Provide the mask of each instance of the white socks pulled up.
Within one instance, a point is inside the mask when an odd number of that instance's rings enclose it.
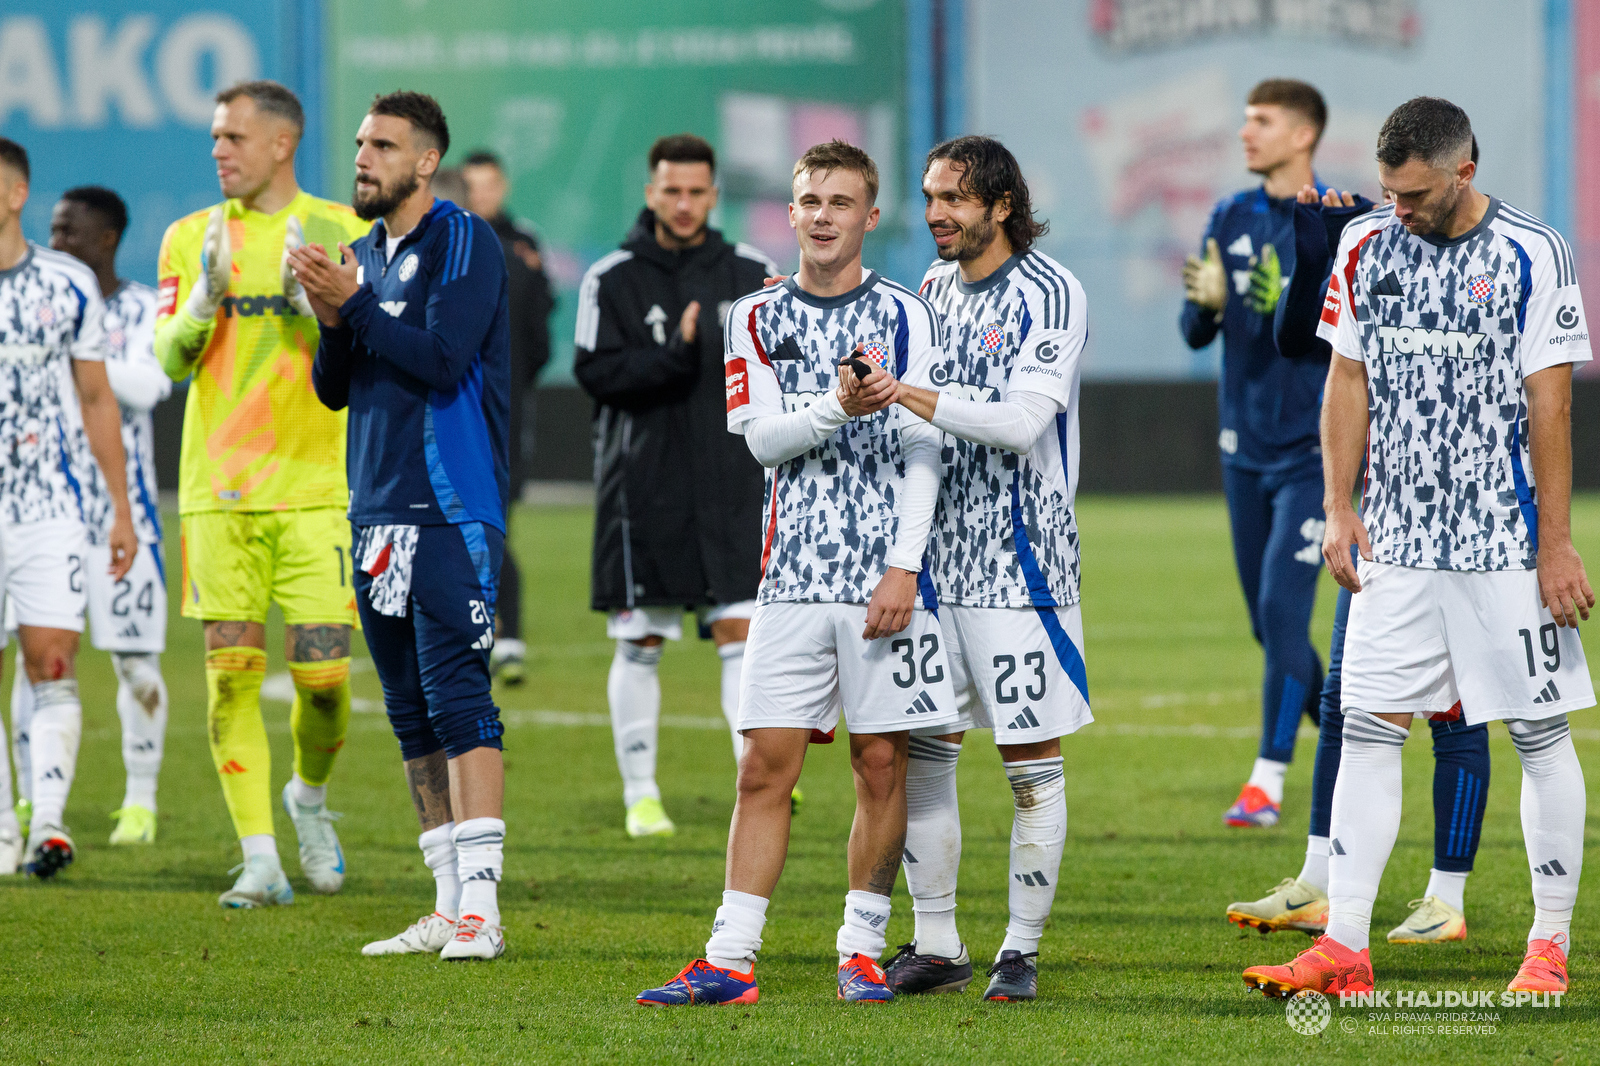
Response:
[[[63,826],[64,810],[73,779],[82,729],[82,710],[76,680],[69,678],[32,684],[33,712],[28,729],[33,787],[33,826]]]
[[[961,947],[955,916],[957,883],[962,843],[956,780],[960,744],[931,738],[912,736],[909,741],[906,787],[908,817],[903,865],[915,915],[914,941],[920,953],[950,958],[958,957]]]
[[[1361,710],[1345,711],[1341,760],[1332,804],[1328,891],[1330,904],[1327,934],[1355,953],[1367,949],[1373,905],[1381,877],[1396,840],[1401,817],[1402,775],[1402,750],[1409,731]]]
[[[1550,939],[1559,933],[1568,937],[1562,949],[1571,955],[1571,922],[1581,873],[1586,805],[1584,780],[1565,715],[1538,721],[1510,721],[1506,723],[1522,764],[1521,815],[1526,848],[1530,864],[1535,915],[1528,940]]]
[[[159,666],[159,656],[154,654],[130,654],[114,653],[111,660],[118,679],[117,708],[122,730],[122,750],[126,776],[124,806],[141,806],[154,811],[156,807],[157,780],[163,756],[164,738],[168,717],[168,694]]]
[[[496,891],[503,872],[503,852],[505,821],[497,818],[474,818],[456,824],[451,837],[456,853],[456,867],[460,885],[459,916],[475,915],[484,919],[487,924],[501,925]]]
[[[660,799],[660,794],[655,777],[661,695],[657,670],[663,651],[663,645],[649,647],[618,639],[608,677],[607,692],[612,724],[615,755],[624,786],[624,806],[631,807],[642,798]]]
[[[1059,756],[1053,758],[1003,763],[1014,794],[1015,811],[1010,850],[1010,918],[1000,951],[1015,950],[1026,954],[1038,951],[1044,927],[1053,903],[1066,834],[1067,811],[1065,801],[1063,759]]]
[[[1285,778],[1289,765],[1285,763],[1258,757],[1253,765],[1252,773],[1247,783],[1261,788],[1274,804],[1281,805]]]
[[[886,935],[892,905],[889,897],[862,890],[851,890],[846,893],[842,924],[836,937],[836,948],[841,966],[857,953],[875,960],[880,959],[887,946]]]
[[[769,899],[726,889],[714,922],[712,934],[706,945],[706,958],[713,966],[741,973],[750,973],[761,944]]]
[[[462,888],[458,873],[457,852],[453,837],[456,823],[451,821],[419,834],[418,841],[425,863],[432,873],[436,883],[435,911],[452,920],[459,918]]]

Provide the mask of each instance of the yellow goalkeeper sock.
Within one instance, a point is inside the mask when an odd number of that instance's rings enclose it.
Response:
[[[350,657],[309,662],[289,662],[289,668],[295,684],[296,694],[291,710],[290,721],[294,745],[295,773],[307,785],[315,787],[324,785],[330,777],[335,759],[344,742],[351,708],[349,681]]]
[[[274,833],[270,783],[271,769],[270,750],[260,708],[260,691],[265,676],[266,652],[252,647],[228,647],[207,651],[208,729],[211,751],[238,837]]]

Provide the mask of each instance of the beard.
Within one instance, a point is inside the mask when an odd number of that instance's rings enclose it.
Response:
[[[419,188],[419,181],[413,173],[386,189],[382,184],[364,185],[358,180],[353,187],[351,205],[358,217],[365,221],[372,221],[390,214]]]
[[[969,262],[982,256],[992,244],[995,239],[997,227],[993,221],[993,207],[991,206],[985,213],[981,221],[972,229],[957,225],[958,239],[946,247],[938,248],[938,256],[943,261]]]
[[[1463,194],[1461,189],[1451,186],[1444,191],[1435,202],[1427,205],[1425,210],[1416,211],[1416,232],[1424,234],[1441,233],[1458,208]]]

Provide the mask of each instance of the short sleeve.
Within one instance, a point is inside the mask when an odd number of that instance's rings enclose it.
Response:
[[[1364,361],[1364,354],[1352,303],[1356,263],[1361,247],[1374,231],[1368,226],[1347,226],[1339,242],[1317,330],[1317,336],[1330,344],[1335,352],[1351,360]]]
[[[726,413],[729,432],[742,433],[746,424],[754,418],[784,413],[782,390],[762,344],[756,313],[767,301],[756,296],[734,301],[724,324]]]
[[[1566,241],[1558,236],[1549,244],[1537,245],[1531,250],[1542,254],[1531,262],[1530,293],[1523,311],[1519,353],[1521,374],[1525,377],[1555,365],[1589,362],[1592,356],[1585,314],[1575,272],[1562,265],[1574,262]]]
[[[1081,369],[1081,360],[1087,337],[1087,317],[1086,296],[1077,279],[1067,274],[1051,280],[1054,287],[1048,299],[1027,296],[1029,314],[1037,324],[1028,333],[1021,346],[1006,385],[1006,396],[1022,391],[1050,397],[1063,411],[1069,406]]]
[[[75,325],[71,347],[71,358],[75,360],[104,362],[106,357],[105,306],[94,281],[91,277],[85,285],[74,285],[74,290],[82,301],[80,315]]]

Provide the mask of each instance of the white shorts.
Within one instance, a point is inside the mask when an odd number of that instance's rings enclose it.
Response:
[[[121,653],[159,653],[164,651],[167,620],[167,597],[160,543],[140,545],[130,570],[121,581],[113,581],[109,573],[110,549],[107,544],[88,548],[87,599],[92,645],[99,650]]]
[[[15,525],[0,525],[0,544],[3,548],[5,589],[8,601],[8,621],[18,625],[83,632],[89,548],[85,526],[78,520],[60,519]]]
[[[1087,695],[1080,605],[1057,608],[984,608],[941,605],[939,614],[948,641],[952,678],[960,712],[957,724],[942,731],[947,733],[992,727],[997,745],[1038,743],[1073,733],[1093,720]],[[915,735],[941,735],[941,731],[917,727]]]
[[[651,636],[657,636],[674,641],[682,639],[682,622],[684,607],[643,607],[609,613],[607,619],[607,635],[609,639],[636,641]],[[696,612],[703,629],[723,619],[747,619],[752,618],[756,608],[756,600],[750,600],[704,608]]]
[[[898,634],[869,641],[862,638],[867,612],[866,605],[835,603],[776,603],[759,606],[754,615],[744,657],[739,718],[739,731],[757,728],[810,728],[824,734],[833,732],[842,710],[848,732],[862,734],[897,732],[928,725],[947,732],[957,716],[940,620],[931,612],[917,608],[908,627]]]
[[[1361,561],[1357,567],[1363,590],[1352,598],[1344,651],[1341,709],[1424,717],[1447,711],[1459,699],[1467,725],[1502,719],[1536,720],[1595,705],[1596,701],[1578,631],[1555,625],[1551,612],[1541,604],[1536,570],[1440,571]]]

